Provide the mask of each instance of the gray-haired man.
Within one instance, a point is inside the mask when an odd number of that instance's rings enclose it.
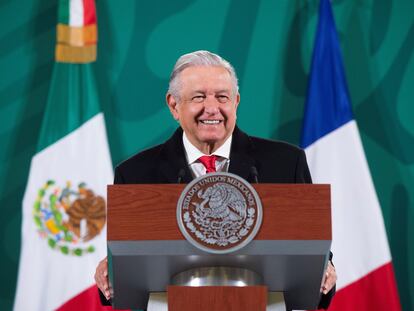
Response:
[[[204,156],[213,156],[214,171],[223,171],[236,174],[247,180],[257,179],[261,182],[282,183],[312,183],[304,151],[284,142],[267,140],[246,135],[236,126],[237,110],[240,100],[237,77],[234,69],[231,64],[219,56],[207,51],[197,51],[180,57],[175,65],[172,73],[166,98],[167,104],[173,117],[179,122],[180,126],[168,141],[139,153],[119,165],[115,172],[115,183],[166,183],[187,182],[210,171],[201,160]],[[327,308],[335,292],[336,274],[333,265],[329,262],[324,283],[321,289],[323,293],[319,307]],[[106,298],[110,298],[108,281],[107,262],[105,258],[97,267],[95,276],[96,284]]]

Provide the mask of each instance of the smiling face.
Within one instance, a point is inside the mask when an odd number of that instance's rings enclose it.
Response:
[[[240,96],[234,88],[233,82],[229,73],[225,68],[218,66],[193,66],[185,69],[179,74],[180,96],[179,103],[171,94],[167,94],[167,103],[172,114],[179,122],[191,143],[201,151],[206,154],[210,154],[219,148],[233,132],[236,122],[236,114],[238,105],[240,100]]]

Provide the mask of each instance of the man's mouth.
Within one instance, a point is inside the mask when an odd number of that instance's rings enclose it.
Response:
[[[207,125],[215,125],[220,123],[221,122],[223,121],[221,120],[199,120],[199,122],[200,122]]]

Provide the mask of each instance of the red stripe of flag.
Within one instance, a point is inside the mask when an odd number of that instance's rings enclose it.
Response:
[[[94,285],[92,286],[71,299],[55,310],[58,311],[69,311],[78,310],[99,311],[109,311],[116,310],[109,306],[102,306],[99,299],[98,288]]]
[[[95,0],[83,0],[84,14],[84,23],[85,27],[87,25],[96,24],[96,13]]]
[[[331,311],[346,311],[363,310],[390,311],[401,310],[401,307],[398,294],[392,263],[388,263],[380,267],[366,275],[357,281],[339,290],[334,297],[328,310]]]

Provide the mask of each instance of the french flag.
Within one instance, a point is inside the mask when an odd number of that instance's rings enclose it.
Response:
[[[338,275],[337,292],[328,310],[369,310],[386,311],[401,310],[388,242],[380,206],[371,177],[356,122],[353,115],[342,62],[339,43],[334,22],[330,0],[320,0],[319,19],[314,49],[303,123],[301,145],[305,149],[314,183],[324,183],[331,184],[333,240],[332,244],[333,260]]]

